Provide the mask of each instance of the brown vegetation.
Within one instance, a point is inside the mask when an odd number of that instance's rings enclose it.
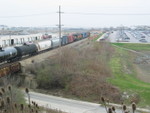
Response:
[[[106,113],[117,113],[116,108],[114,106],[111,106],[109,105],[109,101],[106,100],[104,97],[101,97],[101,101],[105,108],[106,111]],[[131,106],[131,110],[123,102],[121,107],[120,109],[122,113],[135,113],[136,110],[136,104],[133,101]],[[130,112],[131,111],[131,112]]]
[[[36,79],[38,86],[38,88],[51,89],[62,89],[66,93],[70,95],[70,94],[83,99],[91,101],[99,101],[100,96],[104,96],[110,100],[114,102],[119,102],[120,98],[120,94],[118,89],[110,84],[106,82],[107,77],[111,77],[111,72],[109,68],[108,63],[109,59],[112,54],[113,50],[109,44],[109,43],[105,42],[99,43],[90,42],[89,44],[88,42],[85,49],[76,47],[75,49],[73,48],[62,48],[59,50],[59,54],[58,54],[54,57],[50,58],[44,62],[40,64],[33,63],[32,68],[28,68],[31,73],[32,71],[32,74],[36,75]]]

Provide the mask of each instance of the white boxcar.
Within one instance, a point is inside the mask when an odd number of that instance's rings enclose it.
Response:
[[[51,40],[43,40],[45,41],[36,42],[36,45],[38,49],[38,51],[41,51],[52,48],[52,44]]]

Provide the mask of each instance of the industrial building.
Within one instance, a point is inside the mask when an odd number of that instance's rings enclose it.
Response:
[[[28,35],[1,35],[0,38],[0,47],[4,47],[16,45],[22,44],[28,42],[32,42],[38,40],[42,40],[43,36],[42,34],[30,34]]]

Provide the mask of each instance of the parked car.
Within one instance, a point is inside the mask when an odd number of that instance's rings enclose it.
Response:
[[[138,41],[146,43],[147,41],[145,39],[141,39]]]

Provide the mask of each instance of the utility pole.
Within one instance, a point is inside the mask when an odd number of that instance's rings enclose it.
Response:
[[[61,6],[59,6],[59,37],[61,40]]]
[[[11,46],[11,29],[9,32],[9,46]]]
[[[59,13],[58,11],[59,17],[59,26],[58,24],[59,32],[59,38],[61,41],[61,26],[64,26],[62,25],[61,24],[61,13],[64,13],[62,12],[61,11],[61,6],[59,6]],[[60,45],[61,47],[61,42]]]

